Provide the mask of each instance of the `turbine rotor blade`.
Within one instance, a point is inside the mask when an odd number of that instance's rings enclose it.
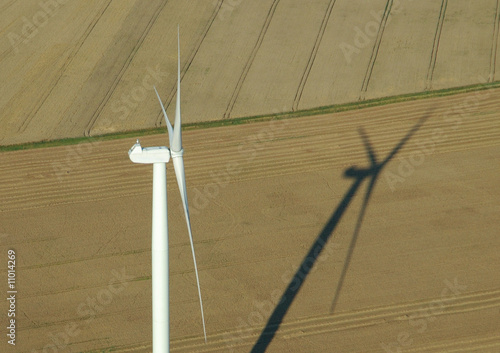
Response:
[[[181,155],[177,155],[172,158],[177,181],[179,188],[184,210],[189,236],[193,259],[196,277],[202,319],[205,342],[207,342],[204,314],[201,293],[199,278],[195,254],[190,221],[189,211],[187,197],[185,178],[184,167],[183,159]]]
[[[169,144],[170,146],[172,145],[173,131],[172,126],[169,120],[162,102],[160,97],[157,91],[155,85],[154,88],[159,101],[162,108],[163,113],[165,120],[167,128],[169,140]]]
[[[200,285],[193,240],[189,212],[187,197],[184,168],[181,129],[180,97],[180,51],[179,28],[178,29],[178,62],[177,69],[178,67],[176,107],[173,131],[173,137],[171,141],[171,146],[170,146],[174,168],[184,210],[189,237],[192,253],[198,291],[203,327],[205,342],[207,342],[206,330],[205,323],[203,306]]]
[[[172,144],[171,147],[172,151],[179,152],[181,151],[182,147],[181,124],[180,100],[180,48],[179,31],[178,34],[178,69],[177,88],[176,107],[174,124]]]

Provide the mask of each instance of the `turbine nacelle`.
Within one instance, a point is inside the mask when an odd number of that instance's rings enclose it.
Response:
[[[139,140],[135,143],[128,152],[130,160],[135,163],[145,164],[164,163],[168,163],[171,157],[171,152],[168,148],[164,146],[156,147],[151,147],[143,148],[140,144]]]

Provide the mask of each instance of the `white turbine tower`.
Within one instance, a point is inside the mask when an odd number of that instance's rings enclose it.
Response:
[[[153,353],[162,353],[169,352],[169,318],[168,241],[167,204],[166,173],[166,164],[172,159],[184,209],[193,258],[197,284],[205,342],[207,342],[200,286],[192,236],[186,190],[181,131],[180,98],[180,46],[178,33],[178,71],[175,119],[173,130],[161,100],[155,88],[166,122],[169,138],[170,150],[166,146],[142,148],[139,141],[129,150],[129,157],[133,163],[153,164],[153,193],[152,216],[152,305],[153,327]]]

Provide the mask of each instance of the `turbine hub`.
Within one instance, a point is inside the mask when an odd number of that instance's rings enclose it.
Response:
[[[182,147],[180,151],[174,151],[172,150],[170,151],[171,155],[172,158],[181,157],[183,156],[184,150],[183,151]]]

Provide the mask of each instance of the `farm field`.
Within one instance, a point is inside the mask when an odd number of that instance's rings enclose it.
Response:
[[[300,110],[390,96],[494,81],[496,77],[500,7],[497,0],[464,1],[432,0],[324,0],[309,2],[294,0],[266,0],[255,2],[237,0],[191,1],[174,0],[124,1],[8,0],[0,5],[0,125],[0,145],[6,145],[79,136],[96,136],[108,133],[158,127],[163,124],[153,87],[157,86],[171,115],[176,88],[175,81],[177,24],[180,28],[184,122],[193,123]]]
[[[167,145],[167,135],[138,132],[133,137],[112,140],[99,135],[165,126],[153,86],[157,87],[172,119],[175,107],[178,27],[180,31],[182,123],[194,125],[183,131],[188,194],[209,342],[204,343],[191,250],[172,165],[167,166],[170,256],[171,352],[500,352],[499,212],[500,106],[498,39],[500,28],[500,0],[314,0],[212,0],[87,0],[4,0],[0,5],[0,146],[87,136],[85,143],[46,148],[0,152],[0,251],[4,265],[0,272],[8,282],[7,250],[16,251],[16,346],[9,345],[5,330],[0,351],[21,353],[76,352],[151,352],[151,211],[152,167],[131,164],[126,152],[139,137],[143,146]],[[373,100],[373,107],[330,113],[328,107],[351,103],[362,105]],[[8,326],[9,301],[0,304],[4,327]],[[447,89],[477,84],[450,95]],[[251,123],[235,119],[263,115]],[[398,95],[391,105],[379,99]],[[212,122],[215,127],[201,128],[197,123]]]
[[[496,63],[498,31],[498,23],[493,27],[484,19],[488,16],[492,16],[495,12],[498,19],[500,9],[497,2],[485,1],[480,1],[473,6],[468,1],[449,1],[442,27],[441,35],[433,79],[430,84],[436,88],[447,87],[460,83],[465,84],[477,82],[477,78],[490,76],[494,79],[497,67]],[[439,59],[440,55],[451,60],[444,61]],[[465,29],[470,27],[471,31]]]
[[[183,135],[188,194],[207,324],[208,343],[204,344],[189,243],[171,164],[168,169],[171,299],[171,346],[173,352],[278,352],[388,352],[494,352],[500,348],[499,210],[500,88],[443,97],[424,99],[346,112],[205,129],[186,130]],[[92,143],[1,153],[0,193],[1,255],[14,248],[17,254],[17,343],[14,349],[1,341],[2,349],[25,353],[49,351],[55,343],[59,352],[151,352],[151,309],[150,248],[152,167],[131,164],[126,153],[136,139],[103,141],[97,138]],[[361,171],[371,165],[362,137],[366,136],[379,164],[400,146],[379,174],[371,193],[367,193],[371,178]],[[140,138],[144,147],[167,143],[166,134]],[[256,345],[270,317],[281,325],[267,327],[276,333],[271,341],[268,334]],[[284,294],[285,313],[275,308]],[[6,313],[9,305],[4,300],[0,312]],[[7,277],[6,266],[0,272]]]

